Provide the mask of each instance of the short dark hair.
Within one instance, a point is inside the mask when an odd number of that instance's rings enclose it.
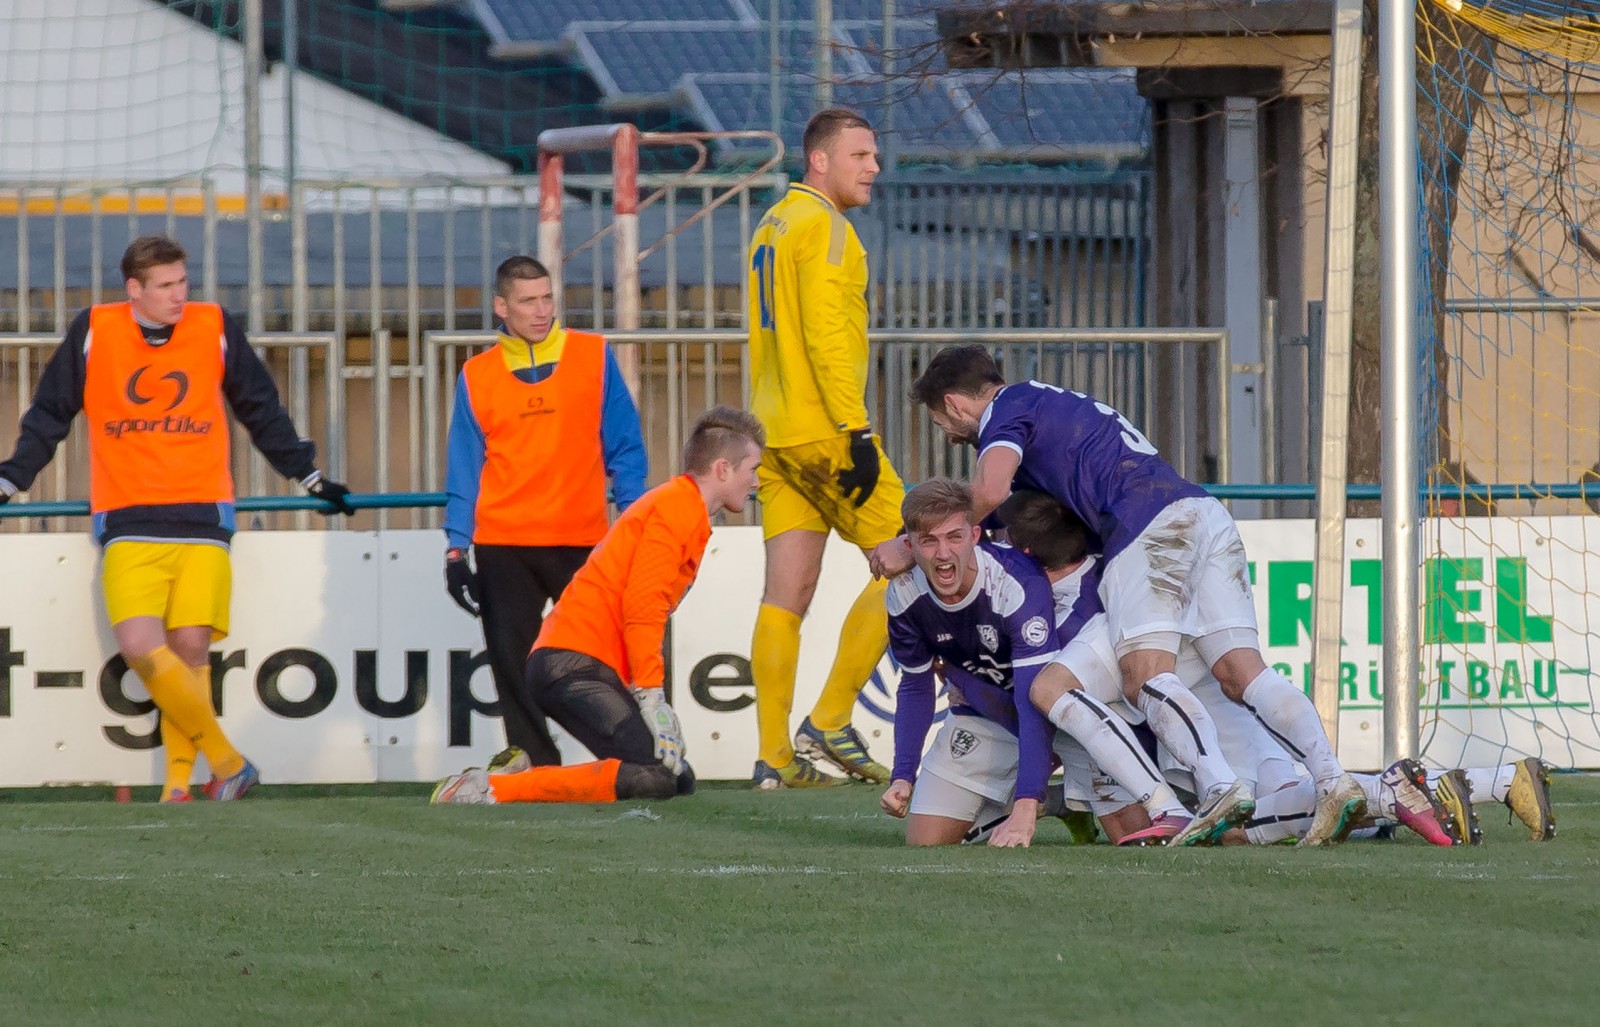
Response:
[[[148,272],[155,267],[168,264],[187,262],[187,253],[179,243],[167,236],[151,235],[137,238],[127,247],[121,259],[120,267],[124,280],[138,280],[142,286]]]
[[[760,421],[748,411],[720,404],[708,410],[696,420],[685,443],[683,454],[683,466],[686,473],[705,474],[717,459],[726,458],[735,462],[742,457],[748,444],[753,443],[759,450],[765,446],[765,431]]]
[[[924,481],[907,492],[901,506],[902,518],[909,533],[928,530],[957,513],[965,514],[970,522],[972,507],[972,492],[965,483],[950,478],[936,477]]]
[[[990,386],[1002,386],[1006,384],[993,358],[985,348],[979,345],[973,344],[947,348],[935,354],[921,374],[910,387],[909,396],[913,402],[935,410],[942,407],[945,396],[954,393],[969,396],[980,396]]]
[[[805,128],[802,139],[803,158],[808,165],[812,154],[819,150],[824,150],[843,131],[850,128],[863,128],[874,131],[865,117],[857,111],[843,107],[828,107],[812,115]]]
[[[505,299],[509,296],[513,282],[520,280],[537,280],[550,278],[550,272],[543,263],[532,257],[524,255],[517,255],[504,260],[496,269],[495,289],[498,296]]]
[[[1005,527],[1011,546],[1029,552],[1045,569],[1055,570],[1081,562],[1086,556],[1088,545],[1088,532],[1083,522],[1054,497],[1044,492],[1024,489],[1014,492],[996,508],[995,515]]]

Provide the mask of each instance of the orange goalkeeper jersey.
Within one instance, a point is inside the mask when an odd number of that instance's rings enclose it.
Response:
[[[615,523],[569,584],[545,621],[533,648],[558,648],[584,653],[610,666],[624,683],[637,687],[661,687],[665,681],[662,649],[667,620],[693,582],[711,533],[707,505],[692,477],[682,474],[653,489],[636,501]]]

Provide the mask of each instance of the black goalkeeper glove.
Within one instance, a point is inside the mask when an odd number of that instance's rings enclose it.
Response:
[[[874,441],[872,430],[868,427],[851,432],[849,449],[851,466],[838,472],[836,480],[847,500],[855,493],[854,506],[858,508],[864,505],[873,493],[880,476],[880,456]]]
[[[357,512],[349,501],[350,489],[341,483],[325,477],[320,471],[315,471],[301,483],[309,494],[331,505],[332,509],[319,510],[325,517],[337,514],[352,516]]]
[[[480,616],[479,597],[477,578],[468,563],[465,550],[452,548],[446,552],[445,576],[447,591],[455,603],[463,610],[475,617]]]

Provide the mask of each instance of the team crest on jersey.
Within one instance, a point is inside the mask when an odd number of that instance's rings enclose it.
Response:
[[[977,735],[969,730],[963,728],[954,731],[951,741],[951,754],[953,758],[962,758],[972,753],[978,746],[980,741]]]
[[[998,649],[998,633],[994,626],[987,624],[979,624],[978,633],[981,644],[992,653]]]
[[[1042,645],[1049,639],[1050,629],[1045,618],[1037,616],[1028,620],[1023,626],[1021,632],[1023,639],[1030,645],[1037,646]]]

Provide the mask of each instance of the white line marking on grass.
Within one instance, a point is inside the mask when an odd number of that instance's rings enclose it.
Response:
[[[0,832],[37,833],[94,832],[105,831],[134,831],[162,829],[170,826],[167,821],[145,823],[94,825],[13,825],[0,829]]]

